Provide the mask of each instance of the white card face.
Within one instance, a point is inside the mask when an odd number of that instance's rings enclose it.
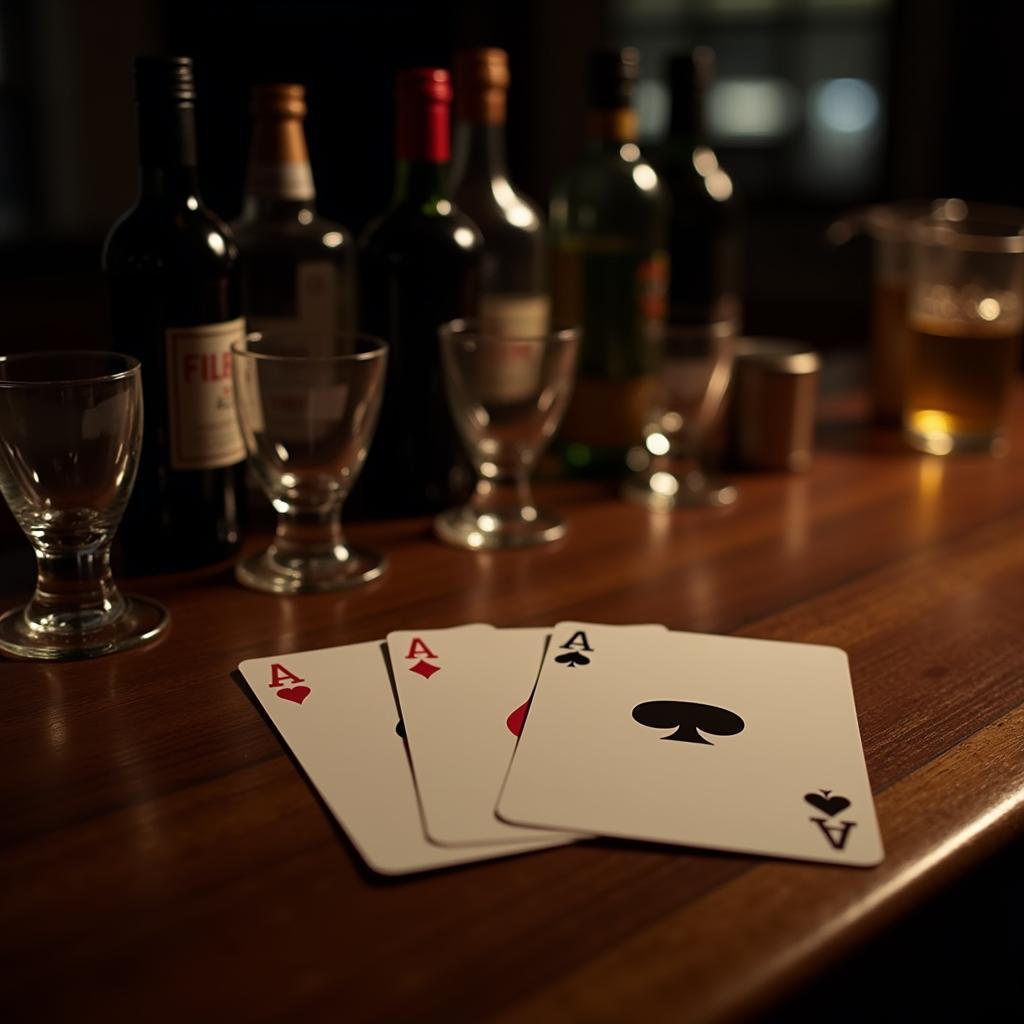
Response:
[[[576,623],[555,626],[525,727],[498,804],[498,815],[511,822],[668,843],[864,866],[880,863],[883,850],[861,746],[846,654],[838,648],[686,633],[655,633],[637,644],[613,628]]]
[[[432,869],[544,848],[552,843],[490,845],[482,847],[443,848],[428,841],[423,833],[415,789],[404,742],[397,730],[399,718],[384,657],[381,641],[245,661],[238,668],[258,700],[351,841],[374,871],[391,875]]]
[[[548,629],[495,629],[484,625],[459,628],[392,632],[387,636],[391,662],[427,836],[436,843],[459,845],[545,839],[567,844],[580,836],[509,825],[496,817],[494,808],[512,756],[542,660]]]

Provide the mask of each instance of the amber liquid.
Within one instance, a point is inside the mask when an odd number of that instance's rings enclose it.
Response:
[[[876,422],[897,427],[902,419],[909,335],[906,316],[907,290],[905,282],[878,280],[873,290],[869,379],[873,416]]]
[[[1021,324],[1012,322],[981,323],[920,317],[912,320],[909,335],[904,428],[910,440],[926,450],[943,453],[962,447],[987,447],[1001,434],[1020,353]]]

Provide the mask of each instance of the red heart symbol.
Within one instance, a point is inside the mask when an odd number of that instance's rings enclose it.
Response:
[[[506,721],[507,726],[511,733],[516,737],[520,736],[530,705],[530,698],[527,701],[513,711],[508,717]]]
[[[277,696],[301,705],[304,700],[311,692],[310,688],[305,686],[295,686],[295,687],[277,690]]]

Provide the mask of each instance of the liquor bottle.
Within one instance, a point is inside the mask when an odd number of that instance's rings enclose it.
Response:
[[[671,262],[669,293],[669,319],[675,323],[728,322],[738,330],[740,317],[738,282],[739,261],[734,186],[706,139],[703,114],[705,94],[713,76],[714,54],[708,47],[699,47],[689,54],[672,56],[669,66],[671,109],[669,135],[653,160],[659,174],[671,192],[673,200],[669,247]]]
[[[635,49],[594,53],[590,65],[589,145],[581,161],[572,168],[552,198],[550,224],[553,264],[553,313],[557,321],[582,324],[583,333],[577,383],[561,432],[559,446],[567,471],[579,475],[616,475],[624,471],[627,451],[640,442],[655,392],[660,328],[664,321],[669,267],[666,249],[670,204],[666,190],[636,144],[636,116],[631,104],[638,70]]]
[[[307,111],[304,86],[297,84],[269,84],[255,87],[252,99],[253,129],[242,214],[231,226],[241,254],[243,302],[248,328],[254,331],[287,330],[322,336],[328,347],[335,332],[355,329],[355,258],[353,237],[343,226],[320,217],[315,209],[315,193],[303,123]]]
[[[245,451],[233,404],[230,345],[244,337],[235,243],[227,226],[204,205],[198,192],[194,114],[195,91],[191,58],[142,57],[135,62],[135,80],[139,127],[140,193],[137,202],[113,226],[105,242],[102,259],[107,280],[114,347],[141,360],[145,409],[144,439],[136,483],[118,534],[129,572],[162,572],[218,561],[232,554],[239,542],[237,501]]]
[[[369,224],[360,241],[360,319],[363,329],[386,340],[390,346],[385,391],[378,427],[363,472],[351,496],[355,514],[377,516],[433,513],[468,496],[473,478],[446,404],[440,372],[439,325],[452,319],[473,316],[478,308],[482,237],[476,225],[450,200],[447,184],[450,153],[449,121],[452,90],[447,70],[420,68],[400,72],[397,82],[396,184],[388,212]]]
[[[507,52],[495,47],[461,51],[456,55],[455,84],[456,126],[451,174],[451,194],[458,206],[474,220],[484,236],[479,317],[482,329],[504,335],[537,338],[547,331],[550,308],[546,275],[546,242],[542,218],[536,206],[512,186],[507,175],[505,152],[505,127],[509,73]]]

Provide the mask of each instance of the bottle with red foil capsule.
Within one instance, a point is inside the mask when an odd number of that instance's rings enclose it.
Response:
[[[141,359],[145,410],[144,440],[136,483],[117,537],[129,572],[168,572],[228,558],[239,545],[238,501],[245,450],[234,409],[230,345],[244,338],[236,246],[228,227],[205,206],[198,192],[194,114],[195,88],[190,57],[143,57],[136,60],[135,79],[139,117],[140,193],[138,200],[113,226],[103,247],[103,265],[107,280],[114,348]]]
[[[367,227],[359,242],[361,329],[389,342],[388,373],[380,420],[364,470],[351,498],[357,515],[376,517],[435,513],[468,497],[473,476],[448,412],[441,379],[438,326],[452,319],[476,315],[479,303],[479,280],[482,240],[478,227],[449,198],[447,183],[450,143],[449,121],[452,92],[447,70],[420,68],[400,72],[397,83],[396,183],[390,208]]]

